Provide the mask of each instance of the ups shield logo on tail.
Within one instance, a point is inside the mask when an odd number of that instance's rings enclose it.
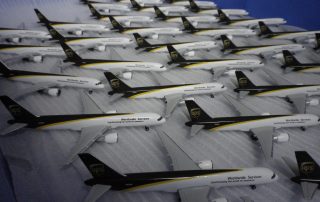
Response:
[[[261,27],[260,26],[261,32],[266,32],[267,31],[267,27],[263,25]]]
[[[191,118],[196,119],[198,119],[200,117],[201,113],[201,112],[200,108],[194,108],[190,110]]]
[[[245,78],[239,78],[239,82],[238,80],[239,84],[239,86],[246,86],[248,84],[248,80]]]
[[[67,56],[71,58],[75,55],[74,54],[72,50],[70,49],[66,49],[65,51]]]
[[[170,51],[170,55],[173,60],[176,60],[178,57],[178,53],[176,51],[172,51],[171,53]]]
[[[113,79],[109,82],[111,83],[111,87],[116,89],[120,87],[120,81],[117,79]]]
[[[315,170],[315,163],[311,162],[303,162],[300,167],[301,172],[306,175],[313,173]]]
[[[105,168],[103,164],[93,164],[91,165],[90,166],[90,171],[92,172],[93,176],[97,177],[101,177],[103,176],[105,172]]]
[[[156,8],[155,11],[156,15],[160,16],[161,14],[161,12],[159,8]]]
[[[96,14],[96,12],[94,8],[92,7],[90,7],[90,9],[91,13]]]
[[[190,28],[190,26],[188,21],[184,21],[183,24],[185,27],[186,28]]]
[[[230,47],[230,41],[228,40],[223,40],[223,43],[225,47]]]
[[[138,45],[143,45],[144,40],[142,40],[144,39],[140,37],[136,39],[138,40],[137,41]]]
[[[54,36],[57,36],[57,31],[54,29],[49,29],[50,34]]]
[[[9,111],[13,114],[11,115],[18,116],[22,114],[21,108],[17,105],[11,105],[7,108],[9,108]]]
[[[293,57],[291,56],[286,56],[285,59],[287,63],[289,63],[293,62]]]

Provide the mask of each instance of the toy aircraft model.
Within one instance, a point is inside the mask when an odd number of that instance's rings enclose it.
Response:
[[[218,21],[216,17],[212,16],[198,15],[200,16],[185,16],[192,24],[196,26],[200,23],[213,23]],[[164,20],[168,22],[172,22],[181,23],[182,21],[181,19],[182,15],[171,15],[169,16],[165,14],[156,6],[154,6],[154,8],[156,16],[157,19]]]
[[[73,34],[79,36],[83,35],[84,32],[96,32],[100,33],[109,32],[110,30],[106,25],[98,24],[78,23],[69,22],[65,22],[51,21],[46,18],[38,9],[34,9],[35,12],[39,20],[39,23],[45,24],[49,24],[57,30],[60,31],[64,31],[70,33],[68,34]]]
[[[228,29],[230,28],[195,28],[192,24],[186,17],[182,17],[183,27],[184,25],[184,31],[186,31],[195,35],[206,36],[208,36],[216,38],[220,38],[221,35],[227,35],[227,34],[231,36],[244,36],[249,37],[247,36],[252,36],[256,35],[256,32],[254,30],[242,28]]]
[[[21,29],[5,28],[0,28],[0,39],[4,39],[9,42],[19,43],[23,40],[21,39],[35,39],[46,40],[51,38],[49,34],[50,33],[44,32],[46,31],[32,30]]]
[[[61,48],[62,47],[52,46],[47,46],[27,45],[16,45],[4,44],[0,44],[0,54],[8,55],[12,55],[16,58],[22,58],[23,60],[30,61],[38,63],[42,62],[44,57],[60,57],[64,56],[64,54]]]
[[[68,164],[72,163],[78,153],[84,152],[88,148],[96,141],[100,141],[108,143],[117,143],[118,136],[116,132],[105,134],[109,130],[121,127],[134,127],[145,126],[146,130],[149,130],[149,126],[153,126],[163,124],[166,119],[155,113],[118,113],[114,111],[110,112],[103,111],[103,106],[99,106],[92,98],[85,94],[86,95],[82,95],[82,101],[85,109],[83,114],[63,115],[52,115],[38,116],[31,113],[7,96],[0,96],[0,100],[15,119],[7,121],[10,125],[9,127],[1,131],[2,136],[8,134],[23,128],[39,129],[44,130],[72,130],[81,132],[78,142],[74,147],[71,152],[66,163]]]
[[[164,82],[164,78],[156,79],[160,82],[160,86],[135,87],[133,88],[124,83],[120,79],[110,72],[105,72],[105,75],[108,80],[112,90],[107,94],[112,95],[117,94],[121,94],[121,97],[133,99],[140,99],[153,98],[164,99],[166,104],[165,111],[165,117],[169,117],[172,112],[175,108],[179,102],[182,102],[187,99],[194,99],[187,96],[209,94],[213,97],[215,94],[223,92],[227,90],[227,89],[223,84],[219,83],[205,83],[183,84],[171,84],[169,85]]]
[[[227,36],[223,35],[221,35],[221,38],[223,45],[224,48],[221,50],[226,53],[230,53],[240,55],[256,55],[262,57],[266,56],[267,55],[275,55],[282,52],[284,50],[289,50],[293,52],[297,52],[300,51],[305,50],[304,46],[300,44],[292,44],[272,45],[268,45],[248,46],[236,46]]]
[[[316,33],[320,33],[320,31],[300,31],[282,32],[273,32],[264,22],[260,21],[259,22],[260,33],[259,36],[266,38],[278,39],[282,39],[295,40],[309,38],[313,37]]]
[[[256,19],[231,19],[220,9],[218,9],[218,13],[219,21],[220,23],[232,26],[243,26],[251,28],[257,27],[259,22],[263,22],[269,25],[275,25],[284,24],[287,22],[282,18],[274,18]]]
[[[108,14],[112,12],[113,11],[117,11],[122,13],[126,12],[130,12],[132,10],[127,6],[129,5],[114,3],[115,4],[109,3],[103,2],[105,3],[90,3],[90,5],[94,7],[99,12],[108,13]]]
[[[214,79],[220,78],[219,77],[223,74],[232,74],[235,70],[242,69],[248,69],[252,70],[263,66],[265,65],[259,60],[255,59],[212,59],[204,60],[206,59],[191,60],[187,60],[173,47],[169,45],[167,46],[171,60],[168,64],[178,64],[178,67],[195,70],[207,70],[211,71],[214,75]]]
[[[111,16],[109,16],[109,18],[114,29],[118,30],[121,33],[131,34],[132,33],[138,33],[142,36],[146,37],[150,37],[154,39],[156,39],[160,36],[158,35],[171,35],[173,36],[184,33],[178,28],[174,27],[164,27],[160,28],[146,27],[123,27],[116,19]]]
[[[207,6],[208,7],[199,6],[199,2],[201,1],[197,1],[197,4],[195,1],[191,0],[189,0],[189,5],[190,11],[201,14],[215,15],[215,16],[219,14],[218,11],[218,9],[216,8],[213,9],[211,6],[211,8]],[[240,9],[222,9],[223,12],[228,15],[234,15],[241,16],[248,15],[248,13],[246,10]]]
[[[0,61],[0,69],[1,77],[14,81],[24,82],[33,84],[32,86],[27,88],[23,88],[21,91],[17,91],[10,93],[10,97],[17,98],[23,96],[30,93],[37,92],[43,93],[52,96],[59,96],[61,93],[61,87],[83,88],[92,90],[97,89],[104,89],[104,84],[100,81],[94,78],[82,77],[67,75],[56,74],[36,72],[16,70],[10,70],[4,63]]]
[[[172,13],[170,12],[177,13],[188,12],[188,9],[184,6],[160,6],[162,7],[158,7],[162,10],[163,13],[167,14]],[[134,0],[130,0],[133,9],[138,11],[145,12],[154,12],[154,10],[153,6],[144,6],[139,4],[138,2]]]
[[[46,25],[48,30],[52,37],[52,39],[62,41],[67,44],[73,46],[75,46],[91,50],[104,51],[110,46],[121,46],[125,48],[127,46],[133,42],[132,39],[125,37],[66,37],[62,36],[57,30],[55,30],[50,24]]]
[[[192,56],[194,55],[196,50],[210,50],[213,48],[217,47],[217,46],[216,42],[212,41],[207,41],[189,42],[171,43],[151,44],[141,36],[137,33],[132,34],[134,35],[136,42],[138,46],[136,49],[142,49],[145,51],[153,53],[160,53],[167,52],[167,45],[171,45],[180,51],[185,55]]]
[[[202,9],[212,9],[217,7],[217,6],[214,2],[210,1],[192,1],[195,4]],[[164,2],[169,3],[173,5],[180,6],[185,6],[190,8],[191,7],[190,3],[191,1],[185,0],[181,1],[177,1],[167,0]]]
[[[313,158],[305,151],[296,151],[295,153],[296,159],[296,163],[294,162],[290,159],[286,157],[283,157],[283,159],[288,166],[291,170],[296,176],[296,177],[291,178],[292,181],[298,184],[301,186],[304,198],[311,201],[317,189],[319,189],[320,181],[320,168],[319,166]]]
[[[269,70],[265,69],[264,70],[278,85],[262,86],[257,86],[253,84],[250,80],[244,73],[240,72],[236,72],[237,79],[239,88],[234,89],[235,92],[240,93],[241,96],[245,95],[249,95],[263,97],[268,96],[285,98],[289,102],[293,104],[298,113],[306,113],[306,109],[307,105],[315,106],[319,104],[319,99],[309,99],[310,96],[320,95],[320,84],[306,85],[300,85],[294,84],[286,79],[277,75],[277,74]]]
[[[289,142],[289,135],[286,133],[280,133],[275,136],[275,130],[279,128],[296,127],[305,128],[303,127],[319,125],[320,120],[318,116],[311,114],[301,114],[279,115],[259,115],[241,103],[229,96],[225,96],[231,105],[240,113],[240,117],[222,117],[212,118],[199,107],[194,101],[190,100],[185,101],[191,120],[185,124],[191,127],[190,136],[194,136],[202,129],[213,131],[235,131],[250,132],[252,140],[258,140],[266,159],[272,158],[273,154],[273,142],[280,143]]]
[[[67,61],[73,62],[76,65],[82,68],[99,70],[108,71],[114,72],[115,74],[120,75],[124,78],[127,79],[131,79],[132,77],[132,72],[135,71],[166,71],[166,67],[159,63],[150,62],[134,61],[112,60],[90,59],[83,59],[74,51],[67,45],[62,42],[61,41],[61,45],[67,57]]]
[[[290,51],[284,50],[283,52],[284,62],[285,62],[283,66],[281,67],[284,69],[290,68],[291,70],[295,72],[310,73],[320,73],[320,63],[305,63],[303,64],[298,61]]]
[[[118,22],[127,26],[130,26],[132,22],[133,23],[148,23],[153,22],[153,18],[149,16],[140,16],[134,15],[129,16],[123,15],[112,15]],[[88,4],[88,6],[92,14],[91,16],[95,17],[97,19],[104,21],[109,21],[109,16],[111,15],[103,15],[98,12],[91,4]]]
[[[226,169],[213,169],[206,165],[204,161],[199,164],[195,162],[168,136],[163,132],[159,136],[172,161],[173,171],[152,172],[140,173],[131,173],[123,174],[116,171],[109,167],[99,160],[87,153],[78,154],[80,158],[92,175],[94,177],[85,181],[85,184],[92,187],[85,200],[86,202],[98,200],[101,196],[109,190],[120,191],[150,191],[173,192],[178,192],[181,202],[207,202],[211,201],[208,197],[211,188],[215,188],[229,186],[250,186],[254,189],[256,185],[271,183],[276,181],[278,177],[273,171],[267,168],[258,168]]]

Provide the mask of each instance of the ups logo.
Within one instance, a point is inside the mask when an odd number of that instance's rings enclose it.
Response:
[[[119,88],[120,86],[120,81],[117,79],[112,79],[110,82],[112,88]]]
[[[92,13],[95,13],[95,9],[92,7],[89,8]]]
[[[288,63],[293,62],[293,57],[291,56],[286,56],[285,58]]]
[[[111,24],[114,26],[118,26],[118,24],[115,20],[111,20]]]
[[[66,49],[65,52],[68,57],[73,57],[74,55],[72,50],[70,49]]]
[[[91,171],[93,175],[98,177],[101,176],[101,177],[103,176],[105,172],[105,168],[103,164],[93,164],[88,167],[90,167],[90,171]]]
[[[10,105],[9,107],[9,111],[13,114],[11,115],[18,116],[22,113],[21,108],[17,105]]]
[[[57,35],[57,31],[53,29],[49,29],[50,34],[56,36]]]
[[[266,32],[267,30],[266,26],[261,26],[260,28],[262,32]]]
[[[144,43],[143,38],[139,37],[138,39],[137,37],[137,41],[138,45],[143,45],[143,41]]]
[[[220,18],[225,19],[226,17],[226,15],[224,13],[220,13],[219,16]]]
[[[184,21],[183,24],[186,28],[189,28],[190,26],[188,22],[186,21]]]
[[[178,53],[175,51],[171,52],[170,51],[170,55],[173,60],[177,59],[178,57]]]
[[[315,163],[311,162],[305,162],[301,164],[300,169],[302,173],[307,175],[313,173],[315,170]]]
[[[159,9],[155,9],[156,16],[157,15],[161,15],[161,11]]]
[[[190,110],[191,118],[198,119],[200,117],[201,113],[201,112],[200,108],[194,108]]]
[[[246,78],[239,78],[239,82],[238,80],[240,86],[245,85],[247,85],[248,81]]]
[[[40,13],[37,13],[38,18],[41,20],[45,19],[44,18]]]
[[[229,47],[230,45],[230,41],[228,40],[223,40],[223,42],[224,46]]]

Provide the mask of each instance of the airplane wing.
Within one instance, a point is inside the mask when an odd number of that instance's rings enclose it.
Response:
[[[189,137],[193,137],[195,135],[201,130],[204,128],[204,125],[192,125],[191,128],[190,132]]]
[[[159,136],[163,144],[171,158],[172,163],[173,167],[173,170],[198,170],[201,168],[180,148],[164,131],[157,129],[156,129]]]
[[[216,80],[226,71],[226,67],[214,67],[216,68],[212,68],[211,70],[213,74],[213,79]]]
[[[173,95],[169,95],[165,96],[165,101],[166,105],[165,110],[165,117],[169,117],[174,109],[177,105],[183,98],[183,94],[171,94]]]
[[[194,187],[182,189],[178,190],[179,195],[181,200],[181,202],[196,202],[194,201],[201,202],[209,202],[208,196],[210,191],[210,187],[206,186],[201,186],[203,187]]]
[[[294,83],[281,76],[280,76],[272,71],[268,69],[264,68],[262,68],[264,72],[268,74],[271,79],[278,85],[293,85]]]
[[[75,159],[78,154],[83,152],[91,146],[99,137],[103,136],[103,134],[111,127],[103,125],[105,126],[96,126],[84,128],[81,130],[81,134],[79,139],[75,146],[73,147],[67,160],[66,161],[65,165],[68,165],[72,163]]]
[[[274,128],[272,127],[261,127],[257,128],[254,128],[250,130],[258,139],[266,159],[269,160],[273,155],[273,140]]]
[[[83,107],[83,113],[86,114],[96,114],[107,113],[107,110],[103,107],[99,105],[98,104],[88,93],[82,92],[81,95],[81,99]]]
[[[318,183],[306,182],[301,182],[300,184],[302,188],[302,191],[305,199],[306,198],[307,200],[311,200],[315,192],[318,188]]]
[[[15,91],[11,91],[9,94],[12,98],[16,99],[28,94],[53,87],[57,87],[58,85],[55,83],[45,83],[41,82],[43,83],[38,83],[27,88],[23,88],[20,90]]]
[[[299,176],[300,175],[298,166],[297,166],[296,162],[293,161],[287,157],[282,157],[282,159],[283,159],[285,163],[295,175],[295,176]]]
[[[293,104],[297,111],[297,112],[302,114],[306,113],[306,108],[307,94],[295,94],[293,95],[289,95],[287,96],[289,99]]]
[[[92,186],[92,187],[89,193],[85,199],[84,201],[87,202],[96,202],[98,198],[99,198],[112,187],[107,185],[95,184],[97,185]]]
[[[155,72],[150,72],[156,80],[158,84],[162,86],[165,85],[171,85],[174,83],[168,79],[164,77],[160,74]]]
[[[27,124],[23,123],[15,123],[11,125],[10,125],[6,128],[5,129],[1,129],[0,135],[4,135],[3,136],[11,133],[18,130],[23,128],[27,126]]]
[[[239,102],[239,101],[232,97],[228,95],[224,95],[224,96],[234,108],[238,111],[241,116],[256,116],[257,114],[257,113],[250,109],[245,105]]]

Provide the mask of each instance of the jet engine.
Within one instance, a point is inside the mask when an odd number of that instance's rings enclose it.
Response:
[[[226,75],[229,76],[235,76],[235,71],[237,70],[229,70],[223,73]]]
[[[211,160],[206,160],[198,162],[198,166],[203,170],[212,170],[213,168],[213,164]]]
[[[22,39],[18,37],[13,37],[15,38],[8,38],[7,40],[8,42],[19,43],[23,40]]]
[[[284,143],[289,141],[290,139],[290,137],[288,133],[279,133],[277,136],[273,137],[273,141],[277,143]]]
[[[106,46],[100,45],[102,46],[98,46],[94,47],[94,50],[101,52],[107,51],[106,50]]]
[[[49,95],[50,96],[56,97],[60,96],[61,92],[61,89],[57,88],[50,88],[42,90],[41,90],[38,92]]]
[[[107,134],[104,136],[97,139],[98,142],[105,142],[109,144],[112,144],[117,143],[118,139],[118,135],[115,131],[115,133],[111,133]]]
[[[149,37],[153,39],[158,39],[159,37],[159,35],[158,34],[154,34]]]
[[[39,55],[35,55],[37,56],[32,56],[24,58],[22,59],[25,61],[29,61],[37,63],[41,63],[43,60],[43,56]]]
[[[101,13],[102,12],[105,13],[109,13],[110,11],[110,9],[105,9],[107,8],[103,9],[99,9]]]
[[[195,51],[188,51],[186,52],[182,55],[191,57],[195,56]]]
[[[110,110],[112,111],[107,111],[108,114],[113,114],[117,113],[117,110]]]
[[[68,34],[72,34],[78,36],[82,36],[83,35],[83,31],[81,30],[73,30],[75,31],[68,32]]]
[[[123,74],[122,72],[122,77],[127,80],[133,79],[132,78],[132,72],[124,72]]]
[[[319,104],[319,100],[317,99],[309,99],[306,103],[307,105],[314,106],[318,106]]]
[[[186,98],[178,103],[181,104],[185,104],[186,99],[187,100],[191,100],[194,101],[196,99],[192,97],[187,97],[189,98]]]
[[[268,112],[265,112],[260,115],[264,116],[267,116],[272,115]]]

